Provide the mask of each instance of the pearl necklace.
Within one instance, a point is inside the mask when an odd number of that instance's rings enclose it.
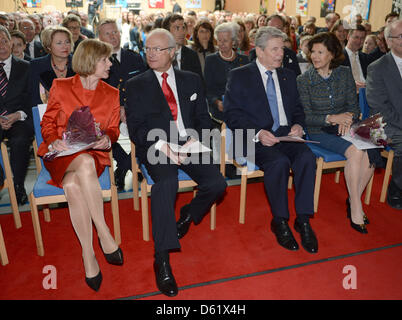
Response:
[[[221,58],[225,60],[230,61],[233,59],[234,55],[234,51],[232,49],[231,52],[231,56],[228,58],[224,57],[221,52],[220,50],[218,51]]]

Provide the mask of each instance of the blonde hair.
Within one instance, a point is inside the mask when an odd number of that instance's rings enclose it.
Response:
[[[81,76],[87,77],[86,76],[94,74],[96,69],[96,65],[102,57],[110,57],[112,53],[112,47],[110,44],[94,39],[86,39],[79,44],[73,56],[72,63],[72,70]]]
[[[71,52],[73,51],[74,47],[74,43],[72,39],[72,35],[70,31],[66,28],[62,26],[56,25],[50,25],[52,26],[48,26],[42,31],[41,36],[42,46],[43,44],[44,49],[47,53],[51,53],[50,50],[53,39],[55,34],[59,32],[61,33],[65,33],[70,41],[71,47]]]

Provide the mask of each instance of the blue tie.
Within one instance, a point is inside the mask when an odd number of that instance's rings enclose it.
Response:
[[[268,76],[266,88],[266,92],[271,112],[272,117],[274,121],[274,123],[271,130],[276,131],[279,127],[280,125],[278,108],[277,99],[274,81],[272,77],[272,71],[269,70],[265,72]]]

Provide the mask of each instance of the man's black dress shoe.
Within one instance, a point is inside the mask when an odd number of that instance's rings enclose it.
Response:
[[[24,185],[21,185],[15,184],[15,190],[17,202],[19,205],[23,205],[27,203],[28,201],[28,199]]]
[[[387,201],[388,205],[395,209],[402,209],[402,193],[393,181],[392,178],[388,188],[387,197]]]
[[[127,172],[128,171],[120,168],[117,168],[114,173],[115,177],[115,181],[117,189],[120,192],[124,191],[125,181],[125,177]]]
[[[276,222],[272,219],[271,225],[271,229],[275,235],[278,243],[283,247],[289,250],[293,251],[298,250],[299,247],[292,233],[286,220],[282,220],[281,222]]]
[[[99,271],[99,272],[95,277],[89,278],[85,277],[85,280],[88,286],[95,291],[98,291],[102,282],[102,278],[103,279],[101,271]]]
[[[172,273],[171,267],[169,261],[163,260],[159,262],[154,261],[154,270],[156,279],[156,283],[159,290],[165,295],[171,297],[178,295],[178,288],[174,277]]]
[[[314,232],[311,227],[309,222],[300,223],[297,219],[295,221],[294,228],[299,234],[300,232],[302,246],[307,252],[312,253],[317,253],[318,251],[318,242]]]
[[[176,224],[177,228],[177,231],[178,239],[180,239],[185,236],[188,231],[191,224],[193,220],[188,210],[187,211],[187,206],[183,206],[181,209],[180,213],[180,217]]]

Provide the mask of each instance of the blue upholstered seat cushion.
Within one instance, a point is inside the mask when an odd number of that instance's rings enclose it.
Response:
[[[33,193],[35,198],[47,196],[64,195],[64,189],[56,187],[47,183],[51,178],[49,172],[43,167],[34,185],[33,189]],[[102,190],[107,190],[111,187],[110,183],[110,179],[109,170],[107,166],[102,174],[99,178],[99,180]]]
[[[346,158],[342,155],[323,148],[311,143],[307,143],[307,145],[312,151],[317,158],[321,157],[323,158],[325,162],[329,162],[340,161],[346,160]]]
[[[145,165],[141,164],[140,167],[140,169],[143,175],[146,180],[148,185],[153,185],[154,183],[154,182],[148,173],[146,168]],[[178,180],[181,181],[188,181],[192,180],[183,170],[179,169],[178,172]],[[138,160],[137,158],[137,162],[138,164]]]

